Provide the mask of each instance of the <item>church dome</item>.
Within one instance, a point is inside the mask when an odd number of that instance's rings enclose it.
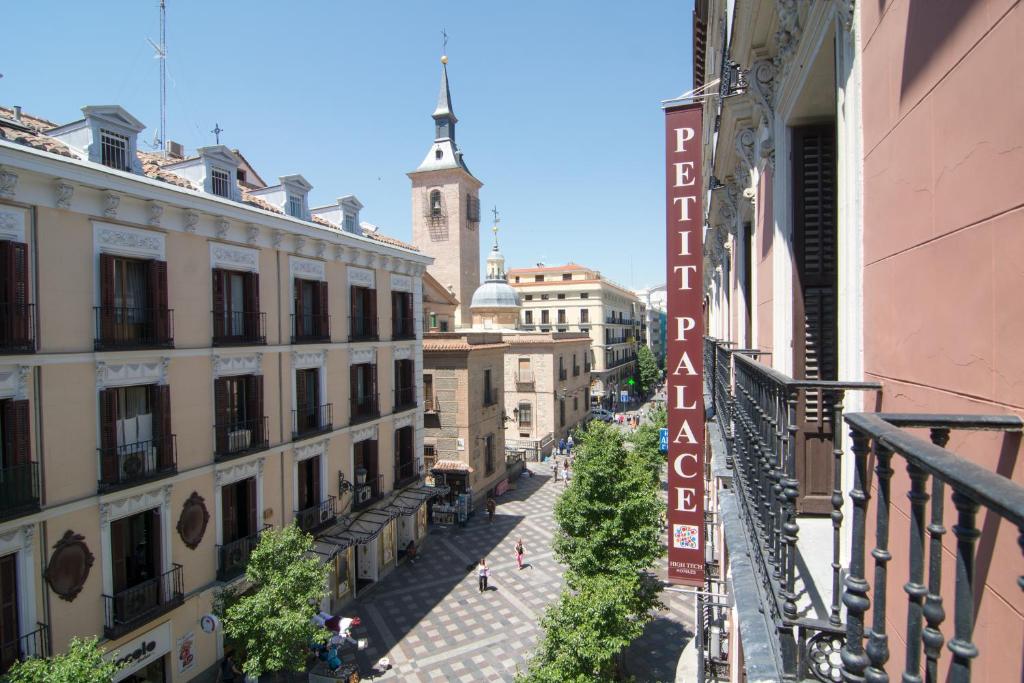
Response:
[[[471,300],[471,309],[484,308],[513,308],[517,309],[521,307],[519,295],[507,282],[490,280],[478,286]]]

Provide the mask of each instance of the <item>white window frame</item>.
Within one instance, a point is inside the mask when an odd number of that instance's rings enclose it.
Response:
[[[292,474],[292,514],[294,519],[294,513],[297,508],[298,494],[298,468],[299,464],[313,457],[320,456],[319,466],[320,472],[320,501],[324,502],[329,494],[327,471],[328,450],[330,438],[328,437],[313,443],[295,447],[294,452]]]
[[[18,623],[19,637],[28,634],[37,629],[36,592],[36,575],[34,559],[34,541],[35,524],[26,524],[0,534],[0,556],[16,554]]]
[[[216,196],[229,199],[233,198],[233,194],[231,184],[233,177],[230,170],[217,166],[210,166],[210,193]],[[216,191],[218,182],[218,174],[223,174],[225,178],[225,195]]]
[[[112,573],[110,523],[155,508],[159,508],[161,528],[161,556],[162,562],[161,575],[169,572],[172,567],[172,515],[170,502],[172,486],[168,485],[142,494],[107,501],[100,504],[100,543],[102,574],[102,594],[113,595],[113,578]]]

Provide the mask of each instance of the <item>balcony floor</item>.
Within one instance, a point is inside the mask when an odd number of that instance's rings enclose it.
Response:
[[[796,587],[798,611],[801,617],[814,618],[824,620],[828,619],[832,597],[832,572],[831,563],[832,533],[832,523],[830,518],[817,516],[811,517],[799,516],[797,522],[799,526]]]

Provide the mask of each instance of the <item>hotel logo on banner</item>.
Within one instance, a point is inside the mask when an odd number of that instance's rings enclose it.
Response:
[[[702,109],[700,103],[666,106],[666,275],[668,331],[666,367],[668,371],[668,503],[669,541],[668,578],[671,583],[699,586],[704,585],[704,465],[703,347],[702,264]]]

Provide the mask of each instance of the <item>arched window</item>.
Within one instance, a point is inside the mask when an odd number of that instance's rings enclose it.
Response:
[[[441,194],[439,190],[433,190],[430,194],[430,214],[434,217],[439,217],[442,213]]]

